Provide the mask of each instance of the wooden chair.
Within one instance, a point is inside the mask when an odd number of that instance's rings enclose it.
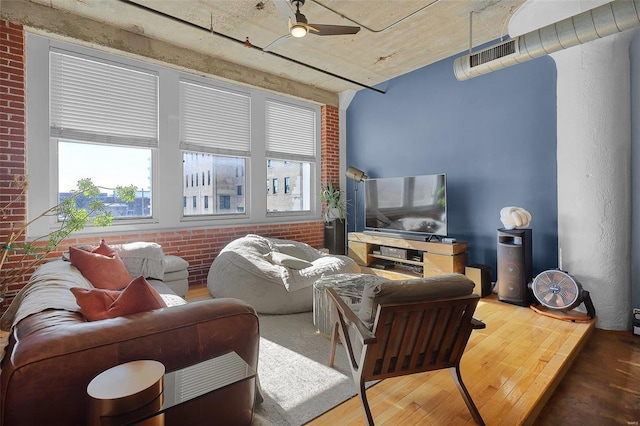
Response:
[[[485,324],[472,317],[480,297],[474,294],[456,297],[378,305],[372,328],[368,328],[332,288],[327,289],[334,306],[335,323],[333,327],[329,365],[333,366],[338,337],[346,349],[353,377],[357,387],[359,396],[369,425],[374,423],[366,396],[365,382],[447,368],[450,372],[475,422],[484,425],[482,418],[463,382],[460,372],[460,361],[472,330],[485,328]]]

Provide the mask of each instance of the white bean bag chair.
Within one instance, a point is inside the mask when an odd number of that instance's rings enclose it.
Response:
[[[214,298],[231,297],[243,300],[251,304],[259,313],[274,314],[285,314],[311,311],[313,307],[313,283],[322,276],[343,273],[360,273],[360,267],[348,256],[326,254],[302,242],[270,238],[250,234],[227,244],[215,259],[210,268],[207,280],[208,289]]]

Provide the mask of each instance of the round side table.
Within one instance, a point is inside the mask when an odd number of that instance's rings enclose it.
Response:
[[[87,391],[89,397],[88,424],[92,426],[105,426],[125,424],[150,415],[160,410],[163,403],[163,380],[165,368],[162,363],[151,360],[141,360],[126,363],[113,367],[99,374],[88,384]],[[161,414],[136,424],[148,426],[163,426],[165,417]]]

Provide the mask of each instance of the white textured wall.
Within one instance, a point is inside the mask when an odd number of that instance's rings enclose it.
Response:
[[[574,275],[591,294],[597,312],[599,328],[621,330],[628,329],[630,321],[631,297],[631,202],[631,150],[630,75],[629,46],[635,29],[551,54],[557,65],[557,95],[558,227],[560,266]],[[562,2],[562,16],[556,16],[552,13],[540,13],[540,8],[548,10],[551,2],[535,0],[519,11],[512,24],[520,23],[529,27],[525,32],[595,7],[598,3],[576,1]],[[567,4],[576,9],[567,16]],[[531,20],[541,21],[532,26]]]
[[[631,64],[631,115],[632,127],[631,132],[632,145],[631,149],[632,197],[632,231],[631,235],[632,241],[631,256],[632,300],[632,308],[640,308],[640,195],[636,188],[640,188],[640,166],[634,168],[633,165],[640,165],[640,36],[640,32],[636,32],[630,48]]]

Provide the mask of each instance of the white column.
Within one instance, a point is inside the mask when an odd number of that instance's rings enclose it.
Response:
[[[557,154],[558,170],[558,225],[559,251],[563,268],[576,277],[591,294],[598,316],[597,327],[608,329],[623,330],[629,327],[631,303],[631,259],[630,254],[631,236],[631,162],[630,73],[629,48],[634,31],[611,36],[553,54],[558,72],[557,90],[558,128]]]
[[[631,113],[629,48],[635,29],[564,50],[551,55],[557,65],[557,158],[559,266],[575,276],[590,293],[597,311],[599,328],[621,330],[628,329],[630,321],[631,297],[631,202]],[[510,25],[510,34],[526,32],[598,6],[591,1],[551,2],[535,0],[520,10],[512,23],[525,30],[519,32]],[[554,2],[559,4],[555,15],[539,11],[553,7]],[[567,13],[567,5],[576,9]]]

